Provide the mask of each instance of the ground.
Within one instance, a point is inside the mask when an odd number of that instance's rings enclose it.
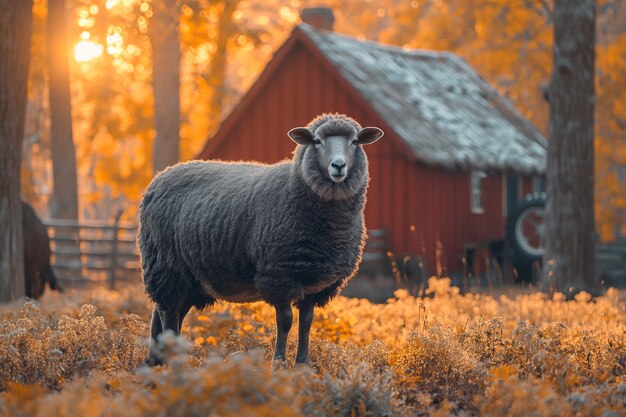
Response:
[[[40,303],[20,302],[0,307],[0,415],[5,416],[262,416],[393,416],[451,415],[528,416],[626,416],[626,309],[615,289],[594,301],[585,292],[569,303],[560,293],[550,297],[540,293],[506,292],[497,296],[461,294],[445,279],[432,279],[423,298],[415,298],[402,289],[384,304],[341,297],[317,312],[312,332],[311,367],[294,367],[295,331],[290,336],[288,364],[277,367],[269,360],[275,335],[273,309],[263,303],[243,304],[222,303],[205,312],[192,311],[185,322],[182,338],[166,337],[161,346],[170,358],[168,367],[144,368],[151,307],[139,285],[131,285],[119,291],[96,289],[47,294]]]

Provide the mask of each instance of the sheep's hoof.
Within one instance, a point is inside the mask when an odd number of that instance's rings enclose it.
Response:
[[[309,362],[308,358],[300,359],[296,358],[295,365],[298,366],[304,366],[309,367]]]
[[[282,356],[278,357],[274,357],[273,360],[274,368],[277,369],[283,369],[287,368],[287,364],[286,357]]]
[[[151,353],[150,354],[147,360],[146,361],[146,365],[150,367],[161,366],[165,364],[158,356]]]

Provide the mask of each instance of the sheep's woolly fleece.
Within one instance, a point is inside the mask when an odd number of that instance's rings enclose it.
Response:
[[[213,303],[216,298],[238,302],[264,300],[274,305],[296,302],[306,295],[312,296],[316,305],[324,305],[337,294],[356,271],[361,258],[365,234],[363,211],[368,178],[367,159],[361,146],[356,147],[353,164],[346,180],[337,184],[325,178],[317,160],[315,147],[298,145],[294,153],[293,159],[272,165],[236,162],[194,161],[178,164],[163,171],[150,184],[141,203],[138,242],[141,250],[145,289],[149,296],[162,309],[178,309],[187,302],[201,308]],[[315,134],[336,134],[355,135],[362,127],[352,119],[339,115],[324,115],[310,122],[309,129]]]

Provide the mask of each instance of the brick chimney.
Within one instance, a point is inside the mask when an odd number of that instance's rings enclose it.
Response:
[[[302,9],[300,15],[303,22],[308,24],[319,30],[333,31],[334,17],[333,13],[331,8],[325,7],[317,7],[313,8],[306,8]]]

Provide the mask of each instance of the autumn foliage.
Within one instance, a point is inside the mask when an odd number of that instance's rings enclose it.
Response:
[[[0,319],[0,416],[188,416],[192,415],[249,416],[323,416],[330,415],[363,416],[401,415],[588,416],[624,415],[626,400],[626,313],[615,289],[595,300],[583,292],[570,302],[562,295],[525,292],[498,296],[462,294],[445,279],[431,279],[424,298],[415,298],[402,289],[384,304],[373,304],[365,300],[341,297],[317,313],[312,332],[311,367],[274,366],[270,359],[274,336],[274,311],[264,303],[242,304],[221,303],[204,312],[192,311],[185,322],[181,339],[168,334],[159,346],[169,355],[169,366],[150,369],[142,366],[146,357],[150,306],[138,285],[117,293],[100,289],[75,291],[63,296],[49,293],[39,305],[31,302],[2,307]],[[292,333],[287,349],[293,360],[296,339]]]
[[[68,48],[71,52],[71,78],[74,136],[76,144],[81,211],[86,217],[105,218],[121,208],[128,209],[126,216],[133,217],[142,191],[152,176],[151,158],[154,135],[153,100],[151,87],[152,60],[148,29],[155,2],[144,0],[65,0],[69,9]],[[410,48],[449,50],[459,54],[547,135],[548,105],[544,96],[552,70],[552,1],[470,0],[329,0],[322,3],[332,8],[336,18],[335,31],[353,36]],[[181,78],[181,158],[186,159],[193,157],[249,87],[299,20],[299,11],[305,7],[320,6],[319,1],[183,0],[180,4]],[[623,194],[623,168],[626,158],[622,145],[626,124],[626,112],[623,107],[626,91],[625,37],[626,5],[616,0],[598,0],[597,36],[596,169],[596,211],[598,231],[604,239],[610,239],[625,225],[626,203]],[[45,60],[45,0],[36,0],[25,149],[23,190],[30,201],[43,208],[47,202],[51,187]]]

